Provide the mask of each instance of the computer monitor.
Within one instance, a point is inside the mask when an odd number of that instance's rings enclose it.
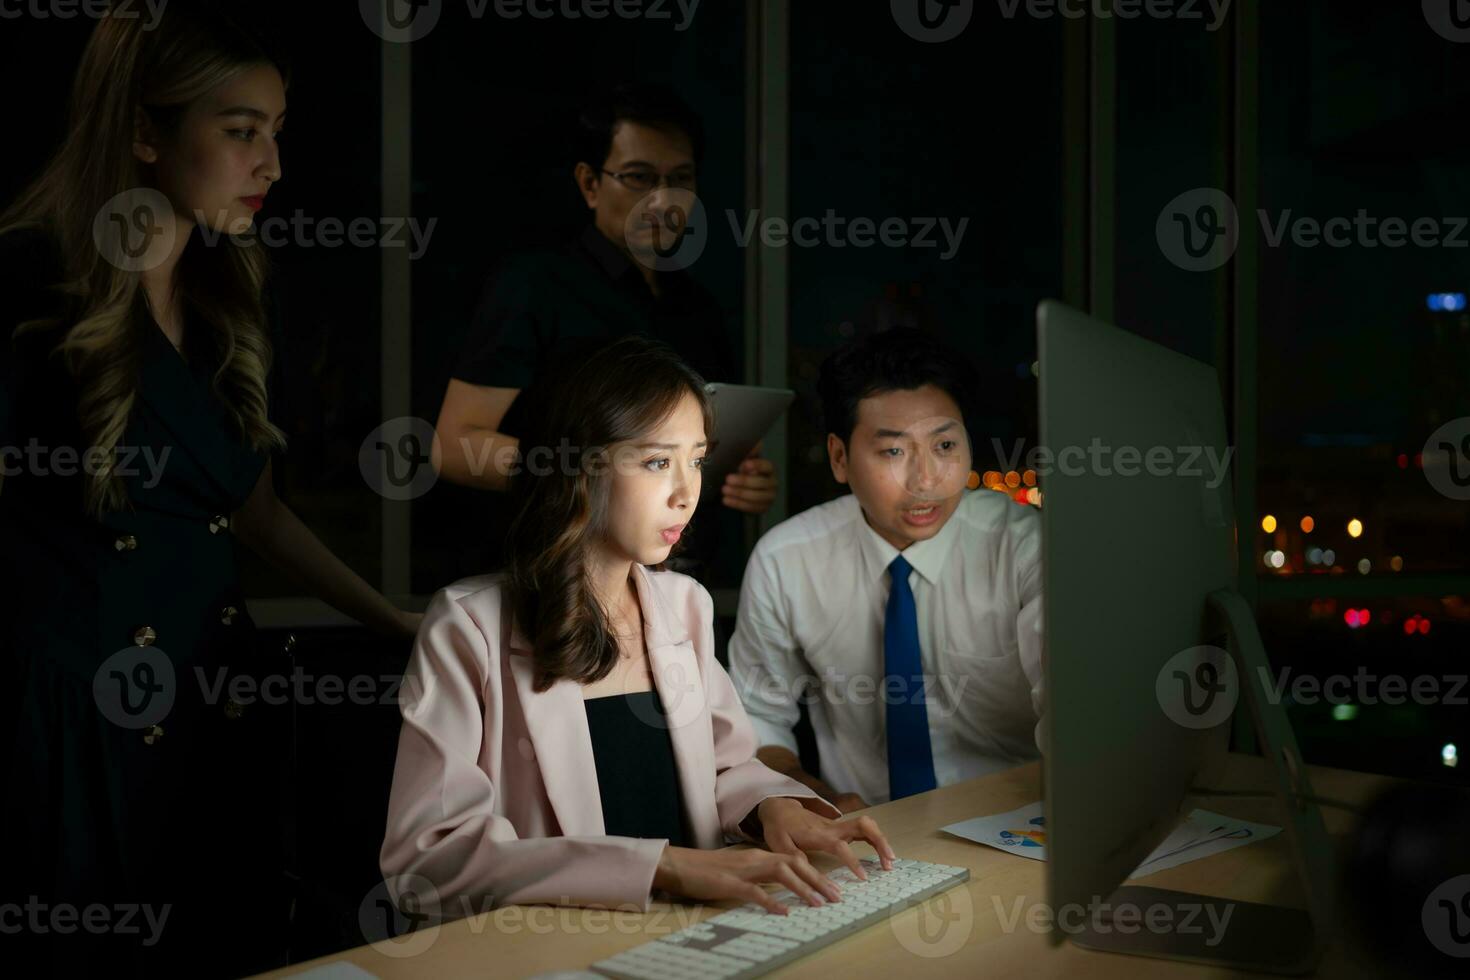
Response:
[[[1045,679],[1044,786],[1049,898],[1056,924],[1051,937],[1092,948],[1290,973],[1311,969],[1324,942],[1331,854],[1283,710],[1263,697],[1256,668],[1266,663],[1252,616],[1236,589],[1236,536],[1222,391],[1214,368],[1047,300],[1037,310],[1041,441],[1028,464],[1039,471],[1042,493]],[[1205,931],[1093,928],[1100,905],[1148,907],[1160,902],[1196,906],[1210,898],[1137,886],[1118,887],[1175,826],[1194,788],[1219,786],[1235,706],[1250,711],[1275,774],[1274,795],[1293,801],[1285,821],[1309,895],[1309,911],[1233,902],[1224,939]],[[1066,930],[1065,909],[1080,926]]]

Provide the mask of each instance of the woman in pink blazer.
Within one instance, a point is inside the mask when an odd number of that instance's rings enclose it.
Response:
[[[839,808],[757,760],[754,732],[726,672],[714,658],[712,598],[693,578],[649,568],[665,561],[695,512],[712,418],[701,379],[668,349],[641,338],[627,336],[567,370],[531,413],[535,430],[522,440],[512,488],[518,515],[508,541],[506,571],[459,581],[435,595],[416,639],[402,701],[403,721],[380,863],[395,901],[436,918],[453,918],[505,904],[548,903],[646,909],[653,889],[696,900],[742,899],[785,914],[761,883],[782,884],[811,905],[840,900],[838,886],[810,864],[803,851],[832,852],[865,878],[849,841],[869,842],[887,869],[895,856],[871,816],[839,820]],[[766,844],[767,850],[714,850],[740,840]]]

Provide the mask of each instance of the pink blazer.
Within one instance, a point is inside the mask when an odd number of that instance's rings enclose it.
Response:
[[[439,904],[444,918],[506,904],[544,903],[647,908],[656,866],[667,840],[606,836],[591,740],[580,685],[564,678],[542,693],[532,693],[532,652],[503,602],[499,575],[464,579],[435,594],[416,638],[401,696],[402,724],[380,865],[395,900],[409,891],[420,906]],[[713,602],[704,587],[685,575],[633,566],[653,675],[669,728],[683,806],[696,846],[707,849],[752,839],[738,827],[764,798],[799,797],[810,810],[835,819],[842,814],[832,803],[753,758],[758,741],[727,674],[713,656]]]

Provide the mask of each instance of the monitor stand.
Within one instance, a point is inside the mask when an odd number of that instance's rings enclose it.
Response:
[[[1319,963],[1330,932],[1334,878],[1332,848],[1283,706],[1270,700],[1265,684],[1270,668],[1253,615],[1243,597],[1232,589],[1221,589],[1208,596],[1211,616],[1223,619],[1245,702],[1249,705],[1257,738],[1272,775],[1272,791],[1285,818],[1287,837],[1307,901],[1306,909],[1245,902],[1139,885],[1123,885],[1109,898],[1109,905],[1130,908],[1127,920],[1099,914],[1072,935],[1073,943],[1084,948],[1288,975],[1309,974]],[[1149,930],[1146,919],[1131,912],[1161,905],[1170,908],[1169,922],[1179,924],[1178,928]]]

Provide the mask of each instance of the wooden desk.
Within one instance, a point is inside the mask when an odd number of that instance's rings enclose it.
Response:
[[[950,836],[938,828],[971,817],[1008,811],[1040,799],[1040,765],[1035,763],[869,809],[900,856],[970,868],[968,883],[772,973],[777,978],[833,977],[908,980],[919,976],[993,978],[1165,977],[1210,978],[1260,976],[1208,967],[1083,950],[1067,942],[1053,949],[1046,934],[1029,928],[1026,910],[1045,901],[1044,864]],[[425,930],[398,942],[413,943],[413,955],[397,956],[367,945],[269,974],[284,977],[321,964],[347,959],[380,978],[511,978],[558,970],[584,970],[596,961],[739,904],[726,902],[702,906],[655,903],[648,913],[542,906],[511,906]],[[1144,884],[1229,898],[1301,907],[1301,891],[1289,862],[1285,834],[1149,876]],[[1390,778],[1311,766],[1312,785],[1317,795],[1350,803],[1364,802],[1394,781]],[[1199,799],[1195,805],[1250,820],[1282,825],[1270,799]],[[1363,958],[1337,942],[1316,976],[1330,979],[1378,976]],[[1259,757],[1231,756],[1221,788],[1264,789],[1269,785]],[[1323,811],[1328,830],[1340,844],[1350,829],[1354,815],[1330,809]],[[813,861],[828,872],[839,866],[835,859],[818,854]]]

